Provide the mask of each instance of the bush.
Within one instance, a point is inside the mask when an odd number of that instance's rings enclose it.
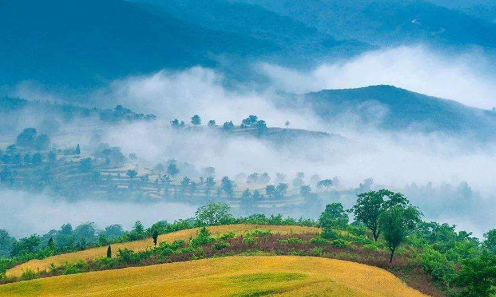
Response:
[[[280,243],[293,244],[303,244],[303,240],[302,240],[298,238],[289,238],[285,240],[279,240]]]
[[[193,247],[197,247],[202,246],[209,243],[211,243],[216,240],[210,236],[210,232],[204,227],[202,227],[199,232],[197,236],[198,237],[192,238],[190,243]]]
[[[257,242],[256,238],[255,238],[251,236],[246,236],[244,237],[243,238],[243,242],[247,244],[255,244]]]
[[[330,243],[327,239],[320,237],[315,237],[317,238],[312,238],[310,241],[310,243],[317,245],[329,245]]]
[[[310,251],[310,254],[313,256],[322,256],[323,252],[323,249],[318,247],[316,247],[314,248]]]
[[[29,280],[33,279],[37,277],[37,273],[30,269],[26,269],[28,270],[24,271],[20,277],[20,280]]]
[[[337,247],[345,247],[350,245],[350,242],[347,241],[342,239],[336,239],[331,241],[331,245]]]
[[[230,233],[223,234],[220,238],[220,239],[225,240],[231,239],[235,237],[235,233],[233,232],[228,232]]]
[[[227,247],[229,247],[229,243],[228,243],[224,241],[219,241],[217,242],[211,247],[216,250],[221,250]]]
[[[62,274],[67,275],[71,274],[75,274],[87,271],[89,270],[89,266],[88,263],[82,260],[81,260],[71,264],[66,264],[62,273]]]
[[[329,228],[324,228],[322,233],[321,236],[323,238],[330,240],[337,239],[338,237],[338,235],[333,229]]]
[[[256,229],[252,231],[251,231],[246,234],[248,236],[252,236],[261,237],[268,236],[272,234],[271,231],[267,230],[262,230]]]

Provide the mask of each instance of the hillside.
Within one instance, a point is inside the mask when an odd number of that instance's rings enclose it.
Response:
[[[292,64],[313,63],[315,59],[339,56],[348,56],[362,52],[373,47],[370,45],[353,40],[346,40],[341,37],[320,31],[312,27],[295,20],[290,17],[276,14],[259,6],[223,0],[172,0],[168,1],[146,0],[130,0],[131,2],[138,3],[157,14],[169,14],[187,23],[208,28],[212,30],[231,33],[263,40],[277,45],[281,50],[276,54],[263,58],[268,60],[286,64]]]
[[[61,265],[67,262],[72,263],[81,260],[89,260],[100,257],[105,256],[107,248],[105,245],[104,247],[94,248],[82,251],[54,256],[41,260],[32,260],[8,270],[6,274],[14,276],[20,276],[25,270],[29,269],[36,271],[48,270],[51,264]],[[254,229],[270,231],[277,234],[303,234],[310,233],[315,234],[319,232],[319,229],[310,227],[290,226],[253,225],[247,225],[242,224],[238,225],[214,226],[208,228],[212,235],[217,236],[234,231],[238,236]],[[173,233],[165,234],[159,236],[158,242],[172,242],[176,240],[186,240],[194,236],[198,233],[198,228],[190,229],[178,231]],[[142,251],[153,246],[152,239],[145,239],[143,240],[122,243],[113,245],[115,251],[126,248],[136,251]]]
[[[427,296],[408,287],[400,280],[384,270],[351,262],[319,258],[289,256],[269,257],[230,257],[151,266],[89,273],[35,280],[0,286],[0,295],[5,296],[127,296],[284,296],[343,296],[366,297],[377,296],[400,297],[420,297]]]
[[[169,15],[156,15],[124,0],[97,0],[75,1],[53,0],[40,2],[35,0],[20,0],[16,1],[0,0],[0,57],[9,57],[0,59],[0,79],[3,84],[13,84],[27,80],[34,80],[40,83],[62,88],[69,87],[83,89],[102,85],[114,79],[135,74],[147,73],[167,68],[177,69],[197,65],[216,66],[214,55],[233,53],[240,57],[255,56],[274,50],[276,46],[253,38],[215,31],[187,24]]]
[[[453,101],[432,97],[391,86],[381,85],[354,89],[328,90],[308,94],[304,96],[305,104],[309,105],[318,115],[327,120],[344,115],[348,112],[353,112],[359,116],[359,120],[368,125],[377,125],[384,129],[397,131],[408,130],[426,132],[441,132],[457,134],[465,134],[465,136],[475,136],[482,140],[494,137],[496,125],[496,112],[469,107]]]
[[[284,0],[279,1],[263,0],[234,0],[240,2],[254,4],[281,15],[290,17],[309,26],[341,38],[352,39],[380,46],[388,46],[407,43],[425,42],[447,46],[461,46],[476,45],[494,49],[496,45],[496,24],[430,3],[420,0],[408,0],[404,1],[388,0],[365,0],[351,1],[329,0],[325,1],[317,0],[298,1]]]

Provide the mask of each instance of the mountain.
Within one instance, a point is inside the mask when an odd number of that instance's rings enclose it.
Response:
[[[290,17],[320,31],[347,39],[352,39],[380,46],[389,46],[407,43],[424,42],[435,44],[461,47],[469,45],[476,45],[492,49],[496,47],[496,24],[453,10],[420,0],[357,0],[353,1],[331,0],[309,0],[301,1],[281,0],[277,1],[269,0],[233,0],[239,2],[257,5],[280,15]]]
[[[480,18],[484,19],[491,22],[496,23],[496,2],[488,0],[427,0],[436,5],[445,7],[451,9],[458,10],[467,14]]]
[[[256,56],[277,50],[277,46],[259,39],[206,29],[185,23],[169,15],[163,13],[159,16],[148,11],[135,4],[120,0],[48,0],[44,1],[32,0],[0,0],[0,81],[4,84],[13,84],[25,80],[34,80],[41,83],[61,87],[91,88],[121,77],[136,74],[147,73],[165,68],[178,69],[195,65],[213,66],[217,65],[216,56],[231,53],[243,57]]]
[[[350,118],[350,112],[358,116],[361,122],[368,125],[377,125],[381,128],[393,131],[411,130],[429,133],[434,132],[448,133],[454,135],[475,136],[479,139],[488,140],[496,136],[496,112],[469,107],[454,101],[432,97],[391,86],[382,85],[362,88],[337,90],[327,90],[305,95],[303,99],[319,116],[327,120],[331,120],[337,117],[343,117]]]
[[[170,0],[166,1],[156,0],[129,0],[140,5],[152,12],[160,15],[164,13],[196,26],[201,26],[213,30],[251,37],[275,44],[282,50],[264,58],[270,61],[299,64],[312,62],[316,59],[332,56],[348,56],[362,52],[373,47],[370,45],[353,40],[346,40],[318,30],[301,22],[286,16],[282,16],[258,6],[245,3],[234,2],[229,0]]]

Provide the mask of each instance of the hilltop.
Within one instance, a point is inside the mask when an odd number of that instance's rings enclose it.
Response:
[[[326,120],[331,120],[351,112],[359,117],[358,120],[365,125],[375,125],[380,128],[392,131],[412,131],[428,133],[445,133],[451,135],[473,136],[478,139],[486,140],[494,137],[496,129],[496,112],[466,106],[455,101],[428,96],[392,86],[380,85],[353,89],[327,90],[308,94],[303,97],[304,103],[309,105],[319,116]]]
[[[289,256],[270,257],[250,256],[248,257],[232,257],[194,261],[118,270],[97,272],[50,278],[0,286],[0,294],[6,297],[21,294],[28,296],[66,296],[70,294],[74,296],[240,296],[308,296],[347,296],[362,297],[375,296],[402,297],[426,297],[428,296],[408,287],[400,280],[384,270],[350,262],[320,258]]]

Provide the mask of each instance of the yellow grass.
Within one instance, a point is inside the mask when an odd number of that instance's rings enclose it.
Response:
[[[87,296],[166,297],[189,296],[193,297],[232,296],[319,296],[342,297],[427,297],[419,292],[407,286],[400,280],[385,270],[351,262],[321,258],[289,256],[252,256],[248,257],[228,257],[124,269],[95,272],[27,281],[0,286],[0,297],[19,296],[61,296],[68,297],[73,296],[82,297]]]
[[[71,263],[80,260],[89,260],[106,256],[107,247],[100,247],[72,253],[58,255],[39,260],[32,260],[12,268],[6,272],[8,276],[19,276],[25,271],[29,269],[36,271],[48,270],[51,263],[58,267],[66,262]],[[211,232],[213,236],[219,236],[226,233],[233,232],[237,234],[242,234],[255,229],[268,230],[274,233],[285,234],[292,233],[296,234],[309,233],[315,233],[319,232],[318,228],[295,226],[278,226],[260,225],[238,224],[236,225],[214,226],[208,228]],[[161,242],[171,242],[177,240],[185,240],[196,235],[198,231],[197,227],[196,229],[183,230],[168,234],[160,235],[158,241]],[[137,251],[144,250],[153,245],[152,239],[147,239],[143,240],[112,245],[113,254],[120,249],[128,248]]]

